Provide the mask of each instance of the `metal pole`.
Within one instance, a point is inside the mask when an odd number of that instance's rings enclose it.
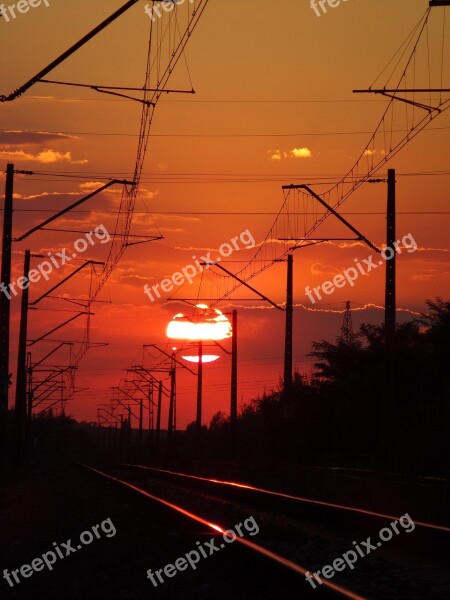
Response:
[[[153,441],[153,429],[154,425],[153,420],[153,381],[149,381],[148,394],[148,447],[149,451],[151,450]]]
[[[385,326],[386,346],[392,350],[394,340],[396,324],[396,253],[394,244],[396,240],[396,192],[395,169],[388,169],[388,187],[387,210],[387,234],[386,241],[387,247],[391,249],[393,253],[393,257],[386,261],[386,276],[385,299]]]
[[[26,458],[27,450],[27,357],[26,345],[27,337],[28,308],[29,290],[29,284],[28,278],[30,267],[30,260],[31,254],[30,250],[25,250],[23,277],[28,283],[22,290],[18,356],[16,380],[15,413],[16,438],[19,463],[21,464]]]
[[[130,458],[131,444],[131,405],[128,405],[127,409],[128,411],[128,417],[127,446],[127,452],[128,458]]]
[[[291,253],[287,258],[287,284],[286,307],[285,340],[284,367],[284,405],[289,401],[292,391],[292,375],[293,353],[293,256]]]
[[[153,387],[154,383],[152,379],[149,383],[148,399],[149,405],[149,411],[148,415],[149,423],[149,431],[153,430],[154,428],[153,407]]]
[[[200,432],[201,431],[202,409],[202,390],[203,368],[203,345],[202,340],[199,340],[198,349],[198,356],[199,360],[198,365],[197,393],[197,402],[196,425],[197,431]]]
[[[395,169],[388,169],[387,219],[386,246],[391,249],[389,253],[390,259],[386,253],[385,312],[385,393],[383,412],[383,421],[385,425],[380,428],[380,446],[385,464],[392,465],[392,458],[398,454],[397,442],[398,437],[394,427],[397,422],[395,404],[395,340],[396,318],[396,252],[394,244],[395,240],[395,214],[396,194]]]
[[[65,405],[64,394],[65,388],[64,383],[63,372],[61,372],[61,416],[64,417],[65,415]]]
[[[123,456],[124,452],[124,415],[120,413],[120,447],[119,452],[121,457]]]
[[[143,400],[141,397],[140,401],[139,410],[139,439],[138,443],[139,447],[139,452],[141,455],[142,449],[142,441],[143,421]]]
[[[233,435],[235,433],[237,421],[237,310],[232,310],[232,350],[231,373],[231,392],[230,415],[230,424]]]
[[[160,436],[161,411],[162,403],[162,381],[159,381],[158,392],[157,418],[156,429],[156,439],[157,445],[159,444]]]
[[[27,396],[27,418],[29,426],[30,426],[32,418],[33,399],[32,376],[33,369],[32,365],[31,352],[27,352],[27,379],[28,383]]]
[[[176,409],[176,374],[175,372],[174,393],[173,413],[173,430],[175,431],[177,430]]]
[[[2,248],[1,279],[2,290],[0,293],[0,465],[4,462],[7,420],[8,414],[9,366],[9,348],[10,326],[10,300],[11,296],[8,289],[11,282],[12,229],[13,203],[14,165],[8,163],[6,173],[5,196],[4,208]]]
[[[170,373],[171,377],[170,400],[169,406],[168,427],[168,438],[171,439],[174,426],[174,415],[175,393],[176,375],[176,371],[175,352],[173,352],[172,357],[172,367]]]

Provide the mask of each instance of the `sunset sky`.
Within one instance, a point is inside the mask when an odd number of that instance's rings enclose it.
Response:
[[[318,18],[306,0],[211,0],[185,51],[190,74],[181,61],[171,84],[180,89],[196,88],[196,95],[168,94],[157,107],[131,233],[161,236],[165,239],[128,248],[94,305],[90,341],[109,345],[90,349],[78,367],[76,386],[87,389],[71,398],[66,411],[80,419],[96,421],[98,403],[107,402],[129,366],[143,363],[143,344],[166,344],[165,328],[174,314],[190,309],[167,298],[195,298],[208,290],[199,287],[200,277],[153,303],[143,292],[143,284],[155,285],[208,251],[216,257],[220,245],[248,229],[258,245],[265,239],[283,202],[282,184],[310,183],[319,193],[347,172],[366,145],[388,102],[382,96],[353,94],[352,89],[369,87],[425,12],[427,0],[349,0]],[[15,176],[14,232],[17,236],[113,177],[132,178],[141,112],[140,104],[81,89],[40,83],[14,102],[0,104],[0,154],[2,187],[7,162],[38,174]],[[449,191],[450,117],[444,112],[387,165],[397,171],[397,239],[411,233],[419,249],[397,259],[397,301],[399,322],[425,310],[425,298],[450,297],[449,214],[446,199]],[[312,305],[305,295],[305,286],[316,287],[374,252],[362,243],[326,243],[295,252],[294,363],[299,372],[310,374],[313,361],[307,355],[314,340],[334,340],[341,327],[344,302],[351,299],[355,329],[363,322],[382,323],[384,298],[384,269],[380,268]],[[50,7],[41,6],[8,22],[0,18],[0,95],[12,92],[121,5],[125,0],[49,0]],[[144,2],[140,2],[54,71],[47,78],[98,85],[143,86],[149,23]],[[239,405],[278,385],[283,370],[284,314],[242,288],[235,295],[238,300],[218,305],[224,312],[239,309]],[[363,185],[339,210],[378,247],[385,242],[386,185]],[[101,225],[112,233],[121,190],[117,185],[54,223],[55,228],[90,231]],[[204,369],[204,424],[219,410],[229,412],[229,355]],[[24,249],[40,255],[71,247],[80,234],[44,231],[14,245],[12,281],[22,274]],[[35,339],[71,316],[79,307],[53,298],[39,304],[40,310],[30,312],[29,340]],[[195,419],[196,379],[188,373],[179,375],[177,390],[177,427],[182,428]],[[250,283],[278,304],[285,301],[286,265],[278,262]],[[89,290],[88,269],[57,291],[68,298],[85,297]],[[31,302],[74,269],[70,264],[30,287]],[[11,370],[15,372],[20,300],[12,298]],[[80,340],[86,323],[80,319],[52,336],[56,339]],[[442,38],[442,9],[436,9],[435,25],[430,31],[430,52],[435,52]],[[84,253],[82,259],[105,260],[109,245],[98,242]],[[349,237],[343,226],[330,219],[319,236]],[[450,87],[449,34],[450,22],[447,18],[443,87]],[[48,343],[33,345],[33,361],[37,361],[54,346]],[[236,251],[229,260],[248,261],[255,249]],[[49,364],[68,364],[69,354],[62,349]],[[167,400],[163,412],[163,424],[167,424]],[[240,266],[229,262],[228,269],[237,271]]]

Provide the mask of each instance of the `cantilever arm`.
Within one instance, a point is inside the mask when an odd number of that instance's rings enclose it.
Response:
[[[284,311],[284,309],[254,288],[254,287],[250,286],[247,282],[240,278],[217,262],[212,261],[205,263],[201,263],[204,265],[212,265],[216,266],[238,281],[243,285],[252,291],[264,300],[268,302],[280,311]]]
[[[378,253],[380,252],[380,249],[369,241],[367,238],[354,227],[343,217],[335,210],[330,206],[317,194],[307,185],[303,184],[304,185],[290,185],[282,186],[282,189],[304,189],[332,214],[354,233],[363,241],[370,247]]]
[[[79,317],[83,315],[91,314],[93,313],[85,312],[80,312],[66,321],[54,328],[37,339],[32,341],[28,344],[29,347],[35,344],[45,338],[46,336],[51,334],[68,324]]]
[[[19,237],[14,239],[15,242],[19,242],[31,235],[33,233],[41,229],[50,223],[62,216],[66,213],[88,200],[97,194],[103,191],[108,188],[112,185],[117,183],[132,185],[135,183],[124,180],[119,180],[113,179],[103,186],[92,192],[54,215],[38,225],[34,227]]]
[[[100,264],[104,265],[105,263],[98,261],[89,260],[75,270],[54,286],[49,290],[43,294],[37,299],[30,303],[30,307],[35,305],[50,294],[56,289],[62,285],[68,280],[78,273],[81,270],[88,265],[95,264]]]
[[[114,21],[135,4],[139,1],[137,0],[128,0],[128,2],[102,22],[75,44],[72,46],[38,73],[12,93],[7,96],[0,96],[0,102],[12,101],[20,96],[38,82],[50,72],[78,50],[105,28]]]

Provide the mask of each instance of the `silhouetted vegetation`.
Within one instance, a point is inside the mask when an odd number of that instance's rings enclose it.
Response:
[[[334,343],[323,340],[314,343],[311,355],[315,360],[313,377],[309,381],[296,373],[292,399],[283,399],[281,388],[254,400],[242,409],[238,423],[239,456],[252,459],[288,458],[304,465],[332,465],[376,468],[424,473],[442,473],[446,470],[450,447],[448,432],[450,412],[450,302],[439,299],[427,301],[428,313],[397,327],[393,354],[387,352],[383,326],[362,324],[358,332],[344,338],[339,336]],[[213,419],[209,432],[210,451],[217,454],[215,440],[222,440],[229,427],[228,420],[217,414]]]
[[[55,416],[49,411],[33,419],[30,440],[30,449],[29,453],[31,464],[55,465],[90,460],[98,453],[98,440],[97,429],[95,425],[83,422],[78,422],[72,417],[63,415]]]

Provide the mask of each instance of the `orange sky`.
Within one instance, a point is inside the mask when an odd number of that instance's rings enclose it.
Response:
[[[196,95],[169,95],[158,106],[131,233],[164,236],[164,240],[128,249],[98,299],[109,302],[94,305],[91,340],[110,344],[90,351],[79,366],[77,386],[90,388],[72,399],[67,411],[82,419],[96,420],[96,403],[107,401],[128,366],[142,361],[142,344],[165,343],[165,326],[182,305],[160,301],[152,304],[143,293],[143,283],[155,284],[191,262],[205,248],[216,249],[248,228],[258,244],[264,239],[283,201],[282,184],[309,182],[346,173],[364,147],[387,102],[378,96],[354,96],[351,89],[368,87],[424,13],[428,3],[424,0],[349,0],[318,19],[305,0],[212,0],[188,45],[187,58]],[[19,235],[52,213],[20,211],[57,211],[93,188],[100,177],[132,176],[141,108],[138,104],[72,88],[39,84],[14,102],[0,104],[0,158],[2,171],[10,161],[19,169],[82,175],[84,179],[17,175],[14,223],[15,235]],[[448,214],[430,214],[445,211],[448,189],[448,169],[450,117],[446,112],[404,149],[389,166],[397,169],[397,237],[412,233],[420,251],[398,257],[398,306],[413,311],[425,310],[424,298],[449,297]],[[9,94],[119,6],[123,0],[50,0],[50,7],[41,6],[7,23],[0,19],[0,94]],[[142,86],[149,19],[144,13],[145,2],[141,2],[48,76],[53,79],[108,85]],[[305,285],[316,286],[373,253],[365,246],[325,244],[295,252],[295,303],[306,305],[295,310],[294,361],[301,372],[309,373],[311,342],[325,337],[333,341],[340,328],[342,313],[314,311],[304,292]],[[254,303],[234,302],[239,309],[239,403],[277,384],[282,372],[284,314],[271,308],[255,297]],[[384,269],[359,278],[354,288],[345,287],[312,307],[327,311],[341,311],[346,300],[354,302],[353,324],[382,321],[382,310],[362,306],[384,304]],[[386,186],[364,186],[342,206],[347,218],[375,244],[382,245],[385,235]],[[88,202],[82,209],[55,222],[55,227],[88,231],[102,224],[112,232],[119,195],[117,187]],[[205,369],[204,423],[218,410],[229,411],[229,357],[224,357]],[[14,247],[13,280],[21,274],[24,248],[39,254],[72,246],[78,234],[40,232]],[[277,303],[285,301],[285,264],[277,264],[251,282]],[[178,384],[178,428],[195,419],[195,377],[182,375]],[[70,316],[71,312],[31,311],[29,339],[36,338]],[[64,286],[66,296],[86,295],[89,283],[87,273]],[[32,300],[72,270],[70,266],[31,287]],[[19,301],[14,298],[11,369],[15,368]],[[181,63],[171,85],[188,90],[191,82]],[[342,226],[329,220],[320,234],[337,237],[346,236]],[[64,329],[64,336],[79,340],[85,323],[80,320]],[[197,297],[199,279],[175,292],[177,297]],[[97,244],[82,257],[104,260],[107,245]],[[74,310],[66,302],[47,300],[41,309]],[[294,148],[308,148],[311,156],[293,157]],[[247,260],[252,252],[241,250],[232,259]],[[430,48],[437,47],[442,32],[437,27]],[[36,361],[46,350],[41,343],[33,353]],[[448,62],[444,71],[444,87],[448,87],[450,75]],[[57,358],[64,365],[69,357],[62,350]],[[408,311],[398,313],[401,321],[409,316]],[[241,289],[236,296],[252,297]]]

